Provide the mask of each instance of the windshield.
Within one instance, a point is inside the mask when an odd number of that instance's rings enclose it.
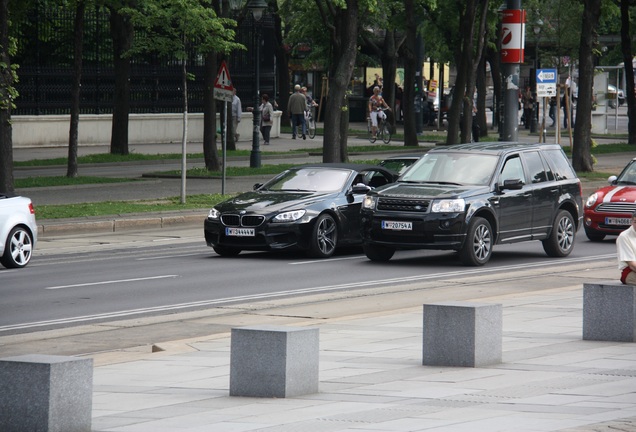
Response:
[[[417,158],[396,158],[392,159],[387,159],[378,164],[383,167],[398,173],[399,175],[403,174],[406,170],[408,168],[417,161]]]
[[[319,192],[333,192],[342,190],[351,172],[347,170],[310,167],[312,168],[307,168],[293,169],[284,172],[264,185],[260,190],[279,191],[296,191]]]
[[[434,152],[426,154],[401,177],[399,181],[470,185],[487,185],[489,182],[496,167],[498,157],[494,155],[449,152],[451,153]]]
[[[636,162],[633,162],[627,166],[617,179],[617,183],[620,184],[636,185]]]

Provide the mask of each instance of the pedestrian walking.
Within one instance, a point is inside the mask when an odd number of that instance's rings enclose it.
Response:
[[[261,115],[261,122],[260,129],[263,137],[264,145],[270,145],[270,133],[272,128],[273,122],[273,112],[274,110],[272,105],[269,101],[269,97],[267,94],[263,94],[262,97],[261,104],[259,108]]]
[[[630,218],[631,226],[619,235],[616,241],[618,262],[618,268],[621,273],[620,279],[623,284],[636,285],[636,211],[634,211]]]
[[[557,102],[556,97],[551,97],[549,103],[549,116],[552,121],[552,123],[549,127],[553,127],[555,126],[556,118],[556,108]]]
[[[306,97],[302,94],[300,85],[296,84],[294,88],[295,92],[289,97],[287,109],[291,120],[292,130],[292,139],[296,139],[298,126],[301,126],[302,134],[302,138],[306,140],[306,126],[304,113],[307,104]]]
[[[532,117],[534,105],[534,98],[530,86],[527,86],[525,91],[523,95],[524,123],[525,129],[529,129],[532,121],[533,121]]]
[[[242,112],[241,100],[237,95],[237,91],[235,87],[233,91],[232,106],[232,130],[234,142],[238,142],[240,136],[238,133],[238,126],[241,120]]]
[[[574,126],[573,121],[573,114],[572,110],[570,92],[570,88],[566,87],[564,94],[562,97],[561,102],[562,110],[563,108],[564,118],[563,125],[564,129],[568,128],[568,117],[570,117],[570,122],[572,127]]]

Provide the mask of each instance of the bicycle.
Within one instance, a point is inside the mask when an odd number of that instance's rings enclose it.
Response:
[[[372,130],[372,125],[370,116],[368,119],[368,124],[369,142],[374,143],[378,137],[386,144],[389,144],[391,140],[391,133],[386,120],[386,116],[382,117],[378,116],[378,122],[377,133],[374,137]],[[377,111],[385,111],[389,108],[378,108]]]
[[[316,132],[316,123],[313,114],[313,107],[308,107],[305,111],[305,119],[307,127],[309,138],[311,139],[315,138]]]

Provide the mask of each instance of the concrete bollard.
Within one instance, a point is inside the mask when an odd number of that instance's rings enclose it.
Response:
[[[584,283],[583,304],[583,340],[613,341],[626,342],[636,342],[636,286],[625,285],[617,281],[607,281],[609,282]]]
[[[502,358],[502,306],[498,304],[492,304],[461,302],[442,302],[444,303],[423,304],[423,365],[440,366],[476,367],[500,363]]]
[[[0,359],[0,432],[22,432],[31,431],[54,432],[91,432],[93,380],[93,359],[83,359],[74,357],[33,354]]]
[[[319,330],[315,328],[307,328],[264,325],[238,328],[233,328],[231,332],[230,381],[230,396],[261,397],[274,397],[281,398],[310,394],[318,392],[319,376]]]

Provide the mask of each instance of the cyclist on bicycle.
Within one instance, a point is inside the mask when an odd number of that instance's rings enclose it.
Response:
[[[378,123],[378,119],[386,120],[386,115],[381,108],[384,108],[390,110],[389,106],[388,106],[383,98],[380,94],[380,89],[377,85],[373,89],[373,95],[369,98],[368,107],[369,112],[371,121],[372,131],[373,137],[377,136]]]
[[[314,107],[318,106],[318,105],[312,97],[312,96],[308,94],[308,90],[307,87],[302,87],[301,90],[305,97],[307,102],[307,109],[311,108],[309,107]]]
[[[308,94],[308,90],[306,86],[301,88],[301,93],[305,96],[306,100],[305,116],[306,122],[310,120],[312,112],[312,108],[319,106],[318,105],[312,97],[312,96]]]

